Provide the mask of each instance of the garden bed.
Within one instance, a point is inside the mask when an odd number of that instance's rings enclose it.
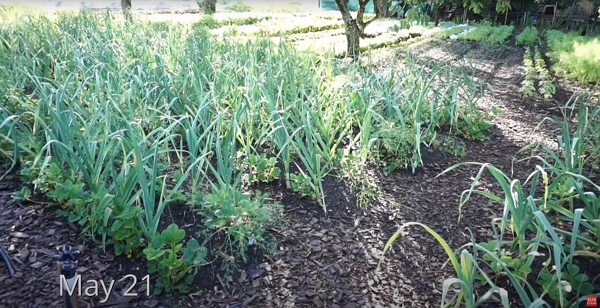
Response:
[[[494,238],[492,219],[501,216],[504,204],[476,195],[458,211],[462,192],[472,186],[505,198],[498,181],[488,175],[477,178],[479,166],[465,166],[440,174],[458,162],[490,163],[513,179],[525,180],[540,162],[513,161],[523,147],[540,140],[554,140],[557,133],[544,126],[534,129],[550,109],[539,97],[521,97],[518,80],[523,78],[523,47],[492,47],[484,43],[429,39],[410,41],[399,47],[388,46],[411,35],[389,32],[361,41],[363,47],[388,45],[386,56],[370,50],[364,57],[382,57],[362,67],[295,49],[316,48],[344,49],[345,37],[335,30],[289,36],[291,43],[222,33],[223,39],[216,38],[205,28],[136,21],[125,25],[122,20],[84,15],[62,17],[52,28],[47,20],[20,20],[13,29],[0,28],[8,39],[1,52],[0,97],[8,103],[0,107],[0,158],[7,163],[0,187],[0,240],[16,263],[16,277],[0,272],[0,306],[50,307],[60,305],[55,256],[57,245],[72,244],[82,251],[78,269],[84,280],[118,281],[107,305],[127,307],[349,307],[403,306],[430,307],[440,304],[446,279],[458,275],[452,268],[442,266],[449,258],[440,244],[426,232],[415,227],[396,241],[378,269],[387,240],[406,222],[421,222],[439,233],[453,250],[471,242],[483,243]],[[168,238],[179,238],[188,251],[174,255],[198,272],[187,281],[168,281],[175,275],[164,267],[149,274],[150,269],[176,246]],[[584,255],[574,258],[581,273],[586,273],[593,292],[600,292],[598,261]],[[507,290],[510,307],[521,307],[524,303],[504,274],[487,269],[482,271]],[[104,294],[80,297],[80,303],[100,307]],[[129,274],[137,276],[136,297],[122,295],[133,281],[124,277]],[[558,229],[554,223],[567,221],[566,217],[550,212],[541,214]],[[564,103],[571,93],[557,85],[554,98]],[[534,273],[547,271],[537,256],[531,266]],[[472,293],[483,295],[490,287],[476,284]],[[529,281],[538,292],[544,288],[529,275]],[[21,46],[46,52],[32,54],[22,51]],[[102,249],[102,234],[113,243]],[[170,287],[184,290],[167,296]],[[592,174],[589,181],[599,183],[597,175]],[[514,259],[536,256],[523,254]]]

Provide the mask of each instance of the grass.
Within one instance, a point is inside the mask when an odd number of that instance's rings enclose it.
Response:
[[[581,36],[575,32],[565,33],[555,30],[549,30],[546,34],[546,40],[548,47],[547,55],[553,63],[552,70],[558,75],[565,78],[576,80],[582,83],[596,83],[600,82],[600,37]]]
[[[245,260],[247,245],[257,245],[266,251],[275,246],[264,236],[266,227],[284,222],[280,205],[274,204],[249,181],[273,182],[280,172],[289,190],[296,192],[299,198],[309,198],[327,214],[328,197],[323,192],[322,181],[328,174],[348,178],[355,174],[366,174],[366,165],[376,164],[390,171],[401,167],[414,171],[421,163],[420,146],[434,143],[439,132],[480,141],[491,117],[476,108],[482,87],[467,72],[431,62],[426,68],[410,60],[388,77],[370,69],[340,64],[332,55],[296,51],[290,44],[259,37],[244,41],[230,35],[214,38],[208,30],[214,26],[209,21],[191,26],[179,23],[151,22],[109,14],[100,15],[64,13],[52,20],[44,15],[13,19],[14,11],[4,10],[0,24],[0,83],[0,98],[4,103],[0,108],[0,159],[18,172],[23,181],[55,202],[60,214],[82,227],[83,235],[105,246],[113,245],[116,254],[140,258],[144,249],[153,271],[185,278],[207,259],[223,254]],[[166,207],[176,202],[190,207],[202,217],[202,231],[192,235],[200,244],[189,244],[182,250],[168,248],[182,236],[176,225],[160,231]],[[162,276],[161,285],[165,291],[185,289],[190,280],[181,281]],[[341,76],[356,76],[350,86],[338,87],[333,84]],[[220,234],[224,240],[210,253],[206,244]],[[32,192],[26,187],[12,197],[31,200]],[[176,259],[180,253],[193,255],[193,265]],[[353,185],[355,194],[370,184],[359,181]],[[362,205],[376,196],[362,193]]]

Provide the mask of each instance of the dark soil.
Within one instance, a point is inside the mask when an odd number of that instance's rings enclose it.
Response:
[[[221,272],[222,258],[201,269],[189,294],[176,297],[145,297],[145,263],[141,260],[131,260],[101,251],[97,244],[77,240],[78,228],[55,215],[55,210],[44,203],[22,202],[11,198],[12,193],[20,190],[21,184],[14,178],[0,181],[0,242],[6,247],[16,266],[17,275],[11,279],[4,269],[0,269],[0,307],[56,307],[61,305],[55,257],[57,247],[66,244],[78,245],[82,252],[78,270],[84,280],[93,279],[108,282],[111,277],[118,280],[129,274],[137,275],[137,297],[125,297],[120,295],[134,280],[118,281],[107,305],[98,303],[105,295],[102,290],[98,296],[80,298],[80,307],[385,307],[434,307],[440,304],[443,280],[455,276],[449,266],[441,267],[447,259],[445,252],[428,233],[414,226],[408,234],[399,238],[387,255],[380,271],[375,271],[385,244],[403,223],[417,221],[433,228],[455,249],[470,241],[468,227],[479,241],[492,238],[491,219],[500,215],[502,206],[475,195],[463,209],[460,221],[458,205],[462,191],[469,188],[479,167],[462,167],[437,178],[440,172],[460,161],[491,163],[510,175],[513,155],[523,146],[541,138],[554,138],[546,131],[534,132],[534,128],[544,116],[552,115],[555,106],[538,98],[522,99],[518,90],[523,50],[515,47],[489,48],[472,43],[436,41],[424,47],[419,56],[460,66],[470,63],[478,78],[492,85],[496,93],[486,95],[480,102],[482,109],[500,108],[503,112],[496,118],[488,140],[481,142],[466,141],[466,156],[456,157],[435,152],[425,152],[427,164],[415,173],[399,170],[389,176],[377,171],[375,179],[382,193],[368,208],[357,209],[346,185],[337,178],[329,177],[323,182],[328,208],[327,216],[315,202],[303,199],[286,189],[281,181],[259,187],[284,206],[287,225],[269,229],[269,234],[276,239],[276,252],[265,254],[252,250],[249,262],[238,261],[238,270],[230,274]],[[164,217],[161,228],[174,221],[190,235],[194,235],[201,220],[188,208],[172,204]],[[512,177],[524,180],[534,167],[521,162],[515,166]],[[600,275],[600,263],[587,261],[579,266],[592,278]],[[490,176],[484,176],[477,187],[494,192],[500,191]],[[559,87],[556,100],[562,103],[571,96],[571,91]],[[513,295],[513,307],[520,306]],[[484,307],[499,306],[492,301]],[[596,278],[596,291],[600,291],[600,284]],[[479,295],[488,290],[480,288]],[[512,292],[509,285],[500,283]]]

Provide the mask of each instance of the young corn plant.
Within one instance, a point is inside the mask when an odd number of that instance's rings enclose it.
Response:
[[[509,302],[508,294],[506,290],[495,285],[493,282],[478,265],[479,250],[491,256],[507,271],[509,279],[513,284],[518,281],[510,272],[502,261],[484,247],[474,242],[473,236],[471,245],[472,249],[472,253],[464,247],[459,252],[455,252],[439,234],[429,227],[421,223],[415,222],[410,222],[402,225],[399,229],[387,242],[383,251],[384,255],[389,250],[400,235],[405,233],[407,228],[411,226],[419,226],[426,230],[442,247],[447,255],[456,275],[456,278],[449,278],[444,281],[442,287],[442,294],[441,307],[460,307],[461,303],[466,307],[480,307],[487,303],[494,294],[499,294],[503,307],[510,307]],[[476,299],[475,285],[475,281],[478,276],[483,277],[490,287],[486,293]],[[532,302],[521,286],[517,284],[516,288],[520,295],[526,307],[531,307]],[[450,288],[453,284],[458,284],[459,288],[459,292],[454,296],[448,299]],[[378,270],[383,260],[383,255],[377,266]],[[457,258],[458,253],[461,259]]]
[[[543,142],[531,144],[523,148],[520,152],[532,149],[541,150],[543,155],[534,155],[531,157],[542,163],[545,168],[551,171],[555,177],[568,174],[583,175],[586,167],[592,164],[594,157],[598,155],[600,148],[593,149],[593,153],[587,154],[590,148],[589,141],[597,128],[590,124],[595,120],[590,114],[590,107],[582,105],[578,108],[577,125],[572,133],[571,125],[572,113],[567,113],[567,110],[574,110],[580,100],[571,98],[563,110],[563,117],[562,121],[549,117],[545,118],[538,126],[542,125],[546,122],[552,123],[557,129],[557,143],[558,147],[557,151]],[[562,181],[555,181],[556,186],[551,193],[560,195],[581,186],[572,178],[567,177]],[[566,190],[560,188],[565,186]]]
[[[440,176],[462,166],[480,166],[480,169],[473,182],[469,190],[464,191],[461,195],[461,199],[459,205],[459,213],[462,213],[462,209],[469,200],[473,193],[484,196],[489,199],[503,204],[504,208],[500,223],[500,232],[499,239],[504,239],[504,231],[510,231],[515,238],[511,246],[517,249],[520,256],[526,255],[527,246],[526,235],[527,230],[536,231],[534,227],[531,223],[533,218],[532,211],[537,210],[537,206],[531,196],[535,192],[532,190],[529,194],[525,191],[520,181],[516,179],[511,179],[499,169],[488,163],[482,163],[466,162],[453,165],[442,172]],[[474,189],[487,169],[491,174],[501,187],[504,194],[503,196],[497,196],[485,191]],[[533,173],[526,179],[525,184],[532,180],[532,189],[537,186],[540,170]]]
[[[569,283],[562,274],[564,256],[563,243],[541,209],[548,200],[549,179],[547,172],[539,165],[534,172],[530,174],[525,183],[531,182],[531,189],[528,194],[522,189],[519,180],[512,180],[495,167],[488,164],[478,164],[482,166],[470,189],[464,192],[461,198],[461,206],[473,192],[495,201],[504,202],[504,209],[503,216],[495,221],[499,220],[500,230],[499,235],[494,226],[496,236],[494,241],[484,244],[477,244],[478,248],[486,253],[483,259],[489,261],[492,269],[505,275],[510,279],[520,298],[527,307],[547,305],[543,298],[550,289],[558,295],[550,297],[559,301],[560,307],[566,307],[564,302],[565,294],[571,291]],[[538,251],[540,246],[545,246],[552,256],[546,262],[554,261],[555,273],[549,276],[542,276],[538,282],[542,284],[543,293],[538,295],[527,281],[527,277],[531,272],[530,268],[534,257],[544,255]],[[474,186],[479,182],[483,169],[489,170],[504,191],[504,200],[500,197],[484,191],[474,190]],[[542,199],[534,199],[538,180],[541,175],[543,179],[544,191]],[[512,232],[515,239],[511,241],[504,240],[503,230],[508,226]],[[507,253],[501,252],[501,245],[510,244]],[[461,165],[469,165],[474,163],[462,163],[445,170],[442,174]],[[524,235],[529,231],[533,231],[535,236],[532,240]],[[511,258],[515,252],[518,260]],[[526,286],[529,292],[524,291]]]
[[[572,133],[571,122],[572,115],[563,110],[563,122],[550,117],[544,120],[553,123],[558,129],[557,135],[558,151],[543,143],[535,143],[523,148],[521,152],[530,149],[541,150],[541,154],[522,159],[526,160],[533,159],[539,161],[550,174],[553,179],[548,189],[552,201],[543,205],[545,210],[554,212],[559,214],[558,220],[574,222],[575,202],[583,203],[584,208],[582,226],[592,234],[598,236],[600,229],[593,221],[597,219],[599,212],[599,203],[596,196],[600,191],[600,187],[584,175],[586,168],[593,164],[593,158],[599,150],[594,148],[595,154],[587,155],[590,137],[597,128],[592,124],[595,120],[595,115],[589,113],[593,108],[581,104],[578,110],[577,125]],[[594,249],[600,249],[600,243],[580,237],[583,242]],[[577,99],[567,103],[564,110],[574,109],[577,102]],[[585,187],[589,187],[596,191],[588,191]],[[556,232],[563,232],[561,229]]]

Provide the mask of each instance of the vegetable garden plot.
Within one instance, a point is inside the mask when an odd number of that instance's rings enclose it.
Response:
[[[469,72],[446,63],[407,58],[398,68],[388,64],[388,77],[375,68],[367,69],[334,61],[309,51],[298,53],[292,44],[256,38],[241,43],[237,37],[213,38],[205,28],[135,21],[125,25],[106,16],[64,15],[55,23],[42,19],[24,20],[0,29],[8,39],[0,64],[8,69],[0,73],[2,83],[8,85],[0,94],[9,103],[1,108],[2,160],[17,163],[14,170],[27,185],[9,186],[12,203],[0,198],[2,209],[14,218],[1,217],[0,226],[18,226],[8,237],[22,277],[0,279],[12,283],[0,287],[11,292],[0,303],[9,305],[28,296],[46,299],[51,282],[34,277],[52,277],[51,257],[41,257],[34,267],[23,251],[15,251],[29,242],[52,249],[55,243],[28,239],[28,224],[19,223],[19,206],[25,206],[33,221],[51,220],[39,210],[61,208],[57,223],[73,222],[82,233],[97,240],[85,242],[81,266],[97,277],[121,277],[129,273],[152,273],[151,292],[164,294],[186,288],[187,296],[141,295],[127,306],[156,304],[217,307],[235,305],[312,307],[337,304],[346,307],[401,305],[432,306],[440,300],[430,283],[440,285],[449,273],[438,271],[446,256],[420,232],[402,238],[394,256],[387,255],[384,272],[375,272],[385,241],[398,229],[397,221],[420,221],[432,226],[456,248],[471,240],[461,234],[456,206],[477,170],[463,169],[435,178],[442,171],[456,162],[470,160],[490,162],[507,170],[512,168],[510,154],[520,149],[490,123],[492,114],[479,110],[483,86]],[[491,230],[480,218],[498,214],[498,206],[481,202],[479,208],[464,207],[462,222],[489,237]],[[514,177],[525,178],[530,170],[518,164]],[[25,279],[37,287],[22,288],[10,279]],[[99,298],[83,296],[82,301],[95,304]],[[519,306],[514,291],[509,289],[513,306]],[[53,50],[33,55],[25,50]],[[97,249],[107,243],[108,253]],[[417,271],[422,279],[411,279]],[[523,112],[516,117],[532,117]],[[479,180],[489,185],[489,177]],[[41,300],[37,306],[50,306]]]

